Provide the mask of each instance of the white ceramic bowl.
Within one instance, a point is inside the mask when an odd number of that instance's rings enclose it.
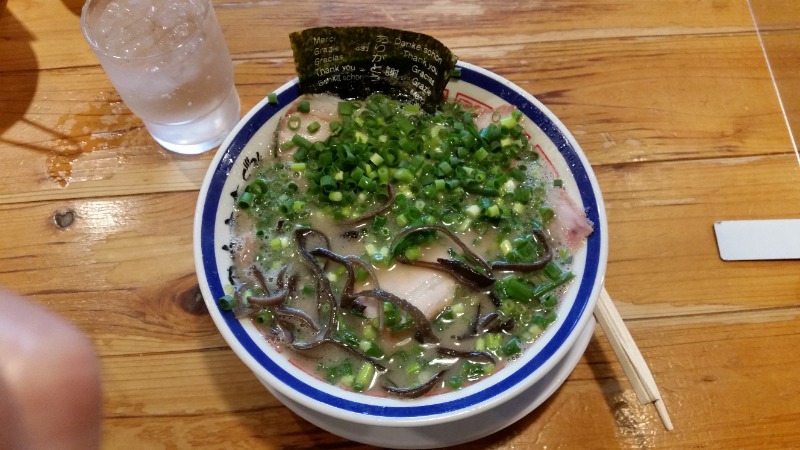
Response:
[[[291,409],[316,425],[350,439],[383,447],[418,448],[452,445],[480,438],[513,423],[539,405],[562,384],[584,351],[594,327],[593,310],[601,289],[607,261],[607,224],[602,198],[592,170],[578,144],[559,120],[535,98],[504,78],[473,65],[460,62],[461,76],[447,84],[447,99],[495,107],[510,103],[525,115],[526,130],[556,171],[572,199],[585,210],[595,229],[584,246],[575,256],[572,271],[576,276],[559,306],[558,318],[520,358],[489,377],[458,391],[414,399],[383,398],[345,391],[322,381],[299,369],[269,345],[249,321],[238,321],[231,313],[220,310],[216,300],[224,295],[223,286],[231,283],[229,276],[232,261],[227,246],[232,240],[228,223],[233,210],[236,192],[243,186],[259,160],[269,157],[268,147],[282,110],[300,95],[296,78],[278,89],[278,105],[271,104],[265,99],[247,114],[223,143],[211,164],[201,189],[195,216],[194,241],[196,268],[201,289],[211,316],[228,344],[271,392]]]

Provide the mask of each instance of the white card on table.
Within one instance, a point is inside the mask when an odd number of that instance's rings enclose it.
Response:
[[[715,231],[720,257],[726,261],[749,260],[765,260],[800,259],[800,219],[778,219],[776,220],[753,220],[719,221],[714,224]]]

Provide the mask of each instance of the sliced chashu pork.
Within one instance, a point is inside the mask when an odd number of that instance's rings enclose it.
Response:
[[[277,130],[277,145],[281,144],[291,140],[296,133],[311,142],[323,141],[331,135],[330,123],[341,118],[338,113],[338,105],[341,100],[337,97],[329,94],[313,94],[303,96],[290,105],[287,111],[280,120]],[[296,109],[302,101],[308,101],[310,105],[310,111],[306,113],[300,112]],[[308,126],[317,121],[321,127],[313,133],[308,130]],[[289,127],[290,121],[298,126],[294,130]]]

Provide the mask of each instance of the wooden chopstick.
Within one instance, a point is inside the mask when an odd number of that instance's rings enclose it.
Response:
[[[673,425],[656,383],[648,366],[608,293],[603,287],[594,312],[596,318],[607,337],[617,357],[639,400],[643,404],[653,403],[666,429],[672,431]]]

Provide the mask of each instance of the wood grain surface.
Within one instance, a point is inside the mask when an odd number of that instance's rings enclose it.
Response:
[[[721,262],[712,225],[719,220],[800,218],[800,155],[792,138],[800,137],[800,12],[797,2],[772,0],[572,1],[386,1],[346,0],[295,2],[213,0],[234,60],[236,84],[245,113],[267,94],[295,76],[288,34],[321,25],[382,25],[427,33],[441,40],[462,59],[498,73],[532,93],[566,124],[593,165],[603,194],[609,222],[610,249],[606,285],[651,368],[676,428],[665,432],[652,406],[639,404],[602,331],[598,328],[579,364],[561,388],[539,408],[509,428],[463,447],[502,449],[539,448],[800,448],[800,387],[796,375],[800,355],[800,261]],[[226,345],[210,318],[197,288],[192,249],[192,227],[197,194],[214,152],[189,157],[171,153],[157,145],[121,100],[83,38],[80,27],[81,0],[0,0],[0,284],[53,309],[91,337],[102,359],[105,397],[104,447],[111,449],[240,449],[367,448],[310,425],[275,399]]]

